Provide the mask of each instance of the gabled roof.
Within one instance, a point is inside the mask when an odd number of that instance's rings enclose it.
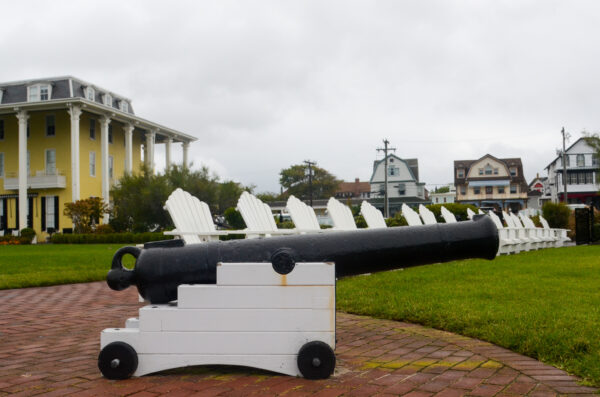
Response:
[[[402,159],[395,154],[391,154],[387,156],[388,159],[393,158],[407,165],[407,167],[411,176],[414,181],[418,182],[418,159],[412,158],[414,159]],[[372,181],[378,166],[385,162],[385,157],[380,160],[375,160],[373,164],[373,171],[371,176],[369,180],[370,182]],[[415,177],[415,170],[417,174]]]
[[[513,167],[517,167],[517,177],[508,176],[512,181],[520,183],[523,187],[528,185],[524,177],[522,162],[520,158],[498,158],[488,153],[476,160],[454,160],[454,171],[455,185],[464,184],[467,180],[467,175],[472,165],[481,161],[488,157],[503,164],[508,168]],[[456,172],[456,168],[465,168],[464,178],[458,178]],[[485,176],[485,179],[489,180],[502,179],[507,179],[507,177],[497,177]]]
[[[571,145],[567,148],[566,148],[565,152],[569,152],[571,148],[581,141],[581,140],[585,140],[585,137],[581,137],[578,139]],[[554,160],[547,165],[544,169],[547,169],[553,164],[561,157],[559,156],[557,156]],[[586,143],[587,145],[587,142]]]

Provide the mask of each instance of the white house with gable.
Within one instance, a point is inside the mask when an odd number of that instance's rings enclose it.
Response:
[[[567,195],[569,204],[582,204],[593,205],[597,208],[600,208],[600,197],[599,193],[600,187],[597,177],[600,170],[600,162],[593,148],[586,142],[584,138],[580,138],[568,148],[566,150]],[[564,188],[563,179],[563,162],[562,155],[554,159],[546,168],[548,173],[547,188],[544,192],[544,198],[549,198],[554,202],[563,201]]]
[[[419,181],[418,159],[403,159],[393,154],[387,156],[388,162],[387,170],[385,168],[385,159],[375,161],[373,165],[373,172],[370,179],[371,191],[371,204],[382,210],[384,205],[385,183],[385,174],[387,171],[388,194],[388,201],[391,215],[399,211],[403,203],[417,205],[428,201],[426,197],[425,183]]]

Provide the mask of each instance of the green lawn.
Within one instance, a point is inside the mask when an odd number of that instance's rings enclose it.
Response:
[[[337,308],[346,312],[417,323],[482,339],[532,357],[566,370],[583,378],[589,384],[600,386],[600,246],[582,246],[523,253],[517,255],[498,257],[494,261],[470,260],[431,265],[339,280],[337,290]]]
[[[0,246],[0,289],[28,287],[104,280],[109,269],[114,254],[121,244],[93,244],[87,245],[83,244],[63,245],[39,244],[41,245],[5,246]]]

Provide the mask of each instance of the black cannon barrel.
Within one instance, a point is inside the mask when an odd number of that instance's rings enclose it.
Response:
[[[190,245],[184,245],[182,240],[172,240],[164,242],[146,244],[143,249],[132,247],[121,248],[115,255],[106,281],[112,289],[121,290],[133,285],[137,286],[141,296],[153,303],[165,303],[177,299],[177,287],[182,284],[216,284],[216,268],[218,263],[238,262],[271,262],[278,273],[288,274],[298,262],[334,262],[336,266],[336,276],[340,277],[468,258],[495,258],[499,244],[497,227],[489,217],[481,216],[472,221],[444,224],[378,229],[368,229],[256,239],[221,241]],[[126,253],[136,257],[135,267],[131,270],[124,267],[121,261]]]

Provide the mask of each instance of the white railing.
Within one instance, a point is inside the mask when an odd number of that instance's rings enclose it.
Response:
[[[27,182],[27,188],[30,189],[57,188],[66,188],[66,176],[59,170],[54,170],[54,172],[46,172],[46,170],[38,171],[33,175],[28,175]],[[19,186],[18,173],[10,172],[4,180],[4,190],[18,190]]]

